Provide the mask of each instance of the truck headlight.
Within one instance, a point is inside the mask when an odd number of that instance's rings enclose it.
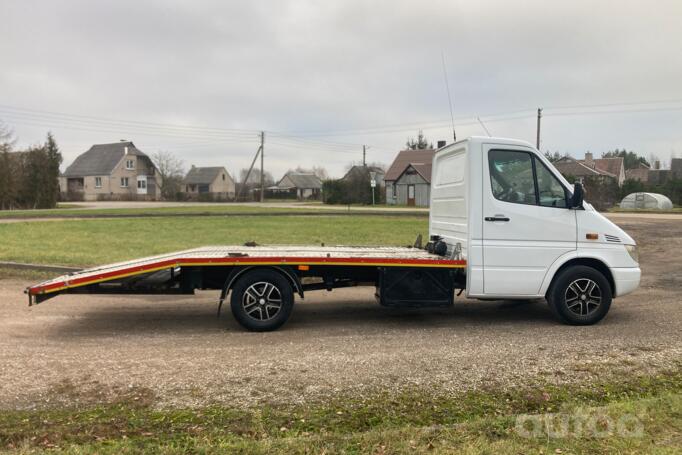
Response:
[[[625,247],[631,258],[637,263],[639,263],[639,257],[638,250],[636,245],[625,245]]]

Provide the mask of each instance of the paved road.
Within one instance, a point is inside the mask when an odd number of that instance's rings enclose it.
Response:
[[[395,390],[412,387],[429,387],[441,390],[465,390],[486,386],[513,387],[537,380],[555,382],[590,381],[609,373],[622,374],[678,367],[682,354],[682,307],[680,303],[682,280],[682,223],[663,220],[635,220],[621,223],[640,242],[644,276],[641,289],[616,301],[608,317],[595,327],[572,327],[556,324],[543,303],[485,302],[458,300],[454,308],[398,311],[377,306],[370,287],[311,293],[296,306],[292,320],[280,331],[263,334],[242,332],[227,310],[220,320],[215,318],[217,293],[201,293],[194,297],[61,296],[29,309],[22,291],[27,282],[0,279],[0,408],[42,406],[50,404],[101,401],[131,390],[153,395],[160,405],[198,405],[215,402],[249,405],[265,402],[295,402],[341,394],[363,395],[375,390]]]

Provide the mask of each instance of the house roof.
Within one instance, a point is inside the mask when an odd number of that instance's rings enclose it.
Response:
[[[315,174],[311,173],[305,173],[289,172],[278,182],[277,187],[281,188],[288,187],[282,184],[282,182],[287,176],[293,184],[295,188],[302,189],[320,189],[322,186],[322,182]]]
[[[78,156],[71,165],[67,168],[63,174],[64,177],[74,177],[110,174],[121,160],[125,154],[125,148],[127,147],[129,155],[144,157],[148,159],[150,158],[134,146],[133,142],[128,141],[123,141],[119,142],[106,144],[95,144],[86,152]]]
[[[349,178],[353,175],[367,175],[367,177],[370,172],[374,172],[378,174],[384,176],[385,172],[382,168],[374,166],[353,165],[348,171],[342,178],[341,181]]]
[[[184,178],[183,183],[188,184],[211,184],[217,177],[221,172],[225,172],[226,175],[231,179],[227,170],[223,167],[217,166],[219,167],[192,167]]]
[[[576,177],[605,175],[611,177],[616,177],[616,175],[600,169],[590,167],[584,164],[582,160],[576,160],[569,157],[565,157],[553,163],[557,170],[564,175],[570,175]]]
[[[613,157],[611,158],[602,158],[593,160],[595,168],[601,171],[604,171],[615,176],[619,176],[624,164],[624,158],[620,157]]]
[[[384,176],[385,181],[395,181],[400,177],[407,167],[411,165],[429,184],[431,180],[431,170],[433,158],[436,150],[428,149],[426,150],[406,150],[400,151]]]

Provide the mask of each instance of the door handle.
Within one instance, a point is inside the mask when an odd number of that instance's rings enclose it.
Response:
[[[495,222],[496,221],[500,221],[507,222],[511,219],[502,215],[497,215],[493,217],[484,217],[485,221]]]

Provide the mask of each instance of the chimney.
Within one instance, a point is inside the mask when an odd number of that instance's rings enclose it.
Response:
[[[126,145],[124,148],[124,155],[127,155],[128,153],[128,148]]]
[[[446,141],[444,140],[439,140],[437,143],[437,148],[439,149],[445,146],[446,145]]]
[[[660,160],[656,160],[654,163],[654,169],[659,170],[661,169],[661,165]]]
[[[585,155],[585,165],[591,168],[594,168],[594,164],[593,155],[591,152],[586,152]]]

